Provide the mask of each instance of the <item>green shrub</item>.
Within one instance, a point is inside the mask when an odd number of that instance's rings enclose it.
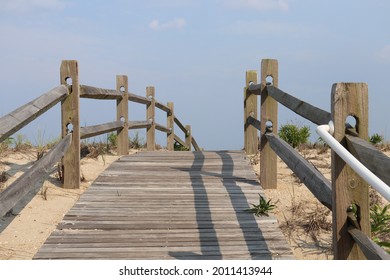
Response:
[[[189,147],[188,149],[186,146],[184,146],[178,142],[175,142],[174,145],[174,151],[189,151]]]
[[[143,148],[145,147],[145,143],[141,137],[140,137],[138,132],[135,132],[135,134],[133,138],[129,138],[129,144],[130,148],[134,149],[138,149]]]
[[[369,140],[371,144],[375,145],[379,144],[383,142],[384,138],[383,136],[378,134],[379,133],[376,133],[372,135]]]
[[[390,253],[390,211],[389,213],[390,208],[390,204],[388,204],[382,208],[382,207],[375,203],[370,210],[371,226],[372,238],[374,242],[383,247],[386,251]]]
[[[310,128],[307,126],[300,127],[296,125],[292,124],[285,124],[287,125],[282,125],[279,130],[279,137],[288,143],[294,148],[298,147],[299,145],[307,143],[310,136]]]
[[[264,197],[259,194],[259,204],[252,204],[253,207],[245,210],[245,211],[253,213],[258,217],[261,216],[268,216],[269,211],[273,210],[276,206],[275,204],[271,203],[271,199],[267,201]]]
[[[109,146],[114,148],[117,147],[117,142],[118,142],[117,138],[117,133],[112,132],[107,135],[107,142]]]

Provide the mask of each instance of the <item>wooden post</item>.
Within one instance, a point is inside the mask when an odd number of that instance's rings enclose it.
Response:
[[[364,255],[355,243],[348,232],[348,223],[347,219],[348,211],[353,204],[357,209],[357,219],[363,233],[370,236],[369,197],[368,188],[368,184],[359,177],[337,154],[332,151],[332,200],[334,259],[365,259]],[[353,116],[356,120],[356,130],[360,138],[368,139],[368,86],[364,83],[338,83],[333,85],[332,90],[332,117],[335,129],[334,136],[342,145],[346,146],[345,131],[345,123],[348,116]]]
[[[167,133],[167,147],[168,151],[174,151],[174,104],[173,102],[169,102],[168,101],[167,106],[170,110],[171,111],[167,113],[167,128],[171,131]]]
[[[116,90],[121,91],[123,94],[122,98],[117,99],[117,121],[124,121],[124,127],[117,131],[117,155],[128,155],[129,149],[128,126],[128,77],[124,75],[116,75]]]
[[[155,149],[155,132],[156,128],[155,119],[155,88],[153,87],[147,87],[146,90],[146,96],[151,102],[147,106],[147,112],[146,116],[147,120],[152,122],[152,123],[147,129],[147,150],[150,151],[154,151]]]
[[[277,186],[277,155],[272,149],[265,135],[268,130],[272,129],[275,134],[277,134],[278,128],[278,103],[264,91],[262,91],[261,98],[261,128],[260,151],[260,181],[263,188],[267,189],[276,188]],[[261,78],[262,90],[266,85],[266,81],[268,77],[271,77],[273,86],[278,87],[278,61],[274,59],[263,59],[261,63]],[[272,122],[272,128],[268,127],[268,122]]]
[[[192,149],[192,136],[191,127],[190,125],[186,125],[185,127],[187,131],[187,132],[185,136],[185,141],[186,145],[190,152]]]
[[[245,141],[244,145],[246,154],[250,155],[251,154],[256,154],[258,151],[258,131],[254,126],[247,124],[247,120],[250,116],[256,119],[258,118],[258,96],[247,91],[247,88],[251,82],[258,84],[258,78],[257,71],[254,70],[246,72],[246,86],[244,90],[244,141]]]
[[[79,117],[80,113],[80,92],[78,70],[78,63],[74,60],[66,60],[61,62],[60,73],[60,82],[64,85],[68,85],[70,89],[70,93],[61,105],[62,138],[64,138],[67,134],[72,132],[72,142],[69,148],[64,155],[62,160],[63,168],[63,178],[64,188],[71,189],[80,188],[80,121]]]

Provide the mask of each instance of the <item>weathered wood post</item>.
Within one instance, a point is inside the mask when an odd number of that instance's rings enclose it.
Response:
[[[261,128],[260,151],[260,180],[262,187],[268,189],[277,187],[277,156],[271,147],[265,135],[266,132],[272,129],[277,135],[278,125],[278,103],[263,90],[267,84],[267,77],[272,77],[272,86],[278,87],[278,61],[274,59],[263,59],[261,63],[261,83],[262,87],[261,102]]]
[[[258,81],[258,78],[257,71],[253,70],[246,72],[246,86],[244,89],[244,147],[246,154],[250,155],[251,154],[256,154],[258,151],[258,130],[253,126],[248,124],[247,120],[250,116],[258,120],[258,96],[246,90],[251,82],[257,85]]]
[[[128,155],[129,150],[128,125],[128,101],[129,103],[128,96],[128,77],[124,75],[116,75],[116,89],[122,93],[122,98],[117,99],[117,121],[125,122],[123,128],[117,131],[117,155]]]
[[[371,235],[369,211],[369,201],[368,184],[349,167],[336,153],[332,151],[332,188],[333,192],[332,201],[334,259],[365,259],[364,255],[361,251],[348,232],[348,211],[356,209],[356,217],[362,232],[369,236]],[[364,83],[338,83],[333,85],[331,97],[332,109],[332,118],[334,122],[334,136],[342,145],[346,146],[345,134],[346,128],[345,124],[348,116],[353,116],[356,120],[356,131],[359,137],[364,139],[368,139],[368,86]]]
[[[190,125],[186,125],[185,128],[187,132],[186,131],[185,140],[186,145],[190,152],[192,149],[192,134],[191,127]]]
[[[146,96],[150,101],[150,102],[147,106],[146,112],[147,111],[146,117],[148,121],[151,121],[151,125],[147,128],[147,150],[150,151],[154,151],[155,149],[155,133],[156,129],[155,116],[155,88],[151,86],[150,86],[146,88]]]
[[[72,142],[69,148],[64,155],[62,162],[64,188],[71,189],[80,188],[80,121],[79,117],[80,113],[80,91],[78,71],[78,64],[76,60],[65,60],[61,62],[60,73],[60,83],[69,87],[69,94],[65,100],[61,104],[62,139],[68,134],[72,132]]]
[[[174,151],[174,103],[172,102],[168,102],[167,105],[168,109],[169,107],[170,112],[167,112],[167,128],[171,131],[167,133],[167,147],[168,151]]]

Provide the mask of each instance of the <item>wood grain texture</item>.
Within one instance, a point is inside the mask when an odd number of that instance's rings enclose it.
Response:
[[[299,115],[314,123],[318,125],[328,124],[331,119],[331,113],[323,110],[286,93],[274,86],[266,86],[265,89],[269,97],[270,96],[281,104],[288,108]]]
[[[346,143],[349,151],[364,165],[372,172],[388,185],[390,185],[390,158],[367,141],[361,138],[350,135],[346,135]]]
[[[310,163],[305,159],[294,149],[290,145],[280,138],[272,133],[267,133],[266,136],[272,148],[276,153],[287,165],[294,173],[308,188],[313,194],[320,202],[331,210],[332,210],[332,190],[331,183]]]
[[[362,232],[368,236],[371,236],[370,228],[369,205],[369,196],[367,183],[360,178],[333,150],[332,153],[332,187],[333,193],[332,198],[333,231],[334,259],[365,259],[364,255],[348,232],[348,228],[347,209],[353,204],[358,205],[358,219]],[[335,129],[334,134],[335,139],[346,147],[345,133],[346,129],[345,124],[348,116],[354,116],[357,120],[357,125],[356,129],[358,136],[364,139],[368,139],[368,86],[364,83],[338,83],[333,85],[332,90],[332,117]]]
[[[91,86],[85,85],[80,85],[80,98],[96,99],[109,100],[116,100],[123,97],[123,93],[119,90],[107,89],[99,88]]]
[[[267,83],[266,79],[271,76],[274,87],[278,87],[278,61],[274,59],[263,59],[261,63],[261,83],[262,87],[260,120],[261,124],[260,153],[260,181],[263,188],[270,189],[277,187],[277,156],[270,146],[265,135],[267,131],[267,123],[268,121],[272,122],[273,127],[276,131],[278,127],[278,102],[269,96],[267,92],[263,90]]]
[[[145,152],[123,157],[106,169],[80,198],[33,258],[40,259],[185,259],[193,260],[202,259],[292,259],[292,253],[274,217],[256,217],[245,210],[258,201],[258,193],[264,195],[254,172],[242,151],[223,151],[219,152]]]
[[[258,76],[257,71],[252,70],[246,72],[246,84],[244,90],[244,147],[245,151],[248,155],[251,154],[256,154],[258,151],[258,131],[255,127],[248,125],[247,120],[250,117],[257,119],[258,117],[258,99],[257,95],[253,94],[247,90],[249,85],[252,83],[258,83]]]
[[[147,139],[147,150],[150,151],[154,151],[155,149],[155,133],[156,129],[155,116],[155,88],[153,87],[147,87],[146,90],[146,97],[150,100],[150,104],[147,104],[146,113],[146,119],[151,122],[151,124],[147,129],[146,135]]]
[[[3,216],[15,206],[17,202],[25,196],[31,190],[31,186],[34,186],[36,182],[43,179],[47,176],[47,172],[58,162],[59,162],[71,144],[72,139],[72,135],[70,134],[66,136],[46,154],[29,169],[20,177],[16,180],[9,186],[5,190],[0,193],[0,217]]]
[[[60,85],[23,106],[0,118],[0,143],[18,131],[41,115],[54,106],[58,103],[62,101],[67,97],[68,93],[68,87],[64,85]]]
[[[61,62],[60,73],[60,80],[62,85],[67,85],[68,78],[73,82],[70,86],[71,90],[66,99],[62,101],[61,107],[62,137],[64,138],[70,132],[73,138],[71,145],[65,154],[62,161],[64,170],[63,179],[64,185],[63,183],[64,188],[75,189],[80,188],[80,90],[78,70],[78,63],[74,60],[65,60]],[[72,130],[68,132],[69,126],[72,126]]]
[[[120,121],[114,121],[116,122],[112,122],[93,126],[83,127],[80,128],[80,139],[85,139],[91,137],[92,137],[110,132],[115,131],[124,127],[124,123]]]
[[[129,152],[129,120],[128,84],[128,77],[124,75],[116,75],[116,89],[122,93],[121,97],[117,98],[116,102],[117,108],[116,113],[118,122],[122,122],[123,124],[117,131],[117,155],[127,155]]]

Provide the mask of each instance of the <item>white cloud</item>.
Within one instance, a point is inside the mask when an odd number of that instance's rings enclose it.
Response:
[[[183,18],[176,18],[172,20],[164,23],[160,23],[159,20],[156,19],[152,20],[149,24],[149,28],[151,28],[153,30],[160,31],[158,30],[177,29],[183,29],[186,25],[187,23],[185,19]]]
[[[0,3],[0,11],[3,11],[15,13],[21,13],[28,12],[35,9],[39,9],[58,10],[63,9],[65,5],[63,1],[61,0],[1,0]]]
[[[388,45],[384,47],[380,50],[379,54],[379,58],[380,60],[390,62],[390,45]]]
[[[289,8],[288,2],[285,0],[230,0],[226,2],[228,6],[229,6],[233,8],[243,8],[252,9],[260,11],[273,10],[278,10],[287,11]]]

